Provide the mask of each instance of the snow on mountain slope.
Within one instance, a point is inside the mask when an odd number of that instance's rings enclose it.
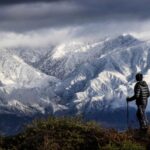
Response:
[[[137,39],[130,35],[122,35],[114,38],[108,38],[104,40],[90,41],[92,42],[72,41],[68,42],[46,48],[40,48],[36,49],[30,48],[19,48],[0,49],[0,115],[8,116],[12,115],[16,118],[19,115],[28,117],[33,116],[36,114],[40,115],[42,114],[46,115],[50,114],[58,116],[63,115],[68,115],[83,114],[86,119],[93,119],[102,121],[107,124],[114,122],[114,115],[118,116],[115,118],[121,118],[125,115],[121,108],[126,108],[126,95],[132,96],[133,92],[133,88],[135,83],[135,74],[140,71],[144,74],[144,78],[150,86],[150,41],[142,41]],[[124,128],[125,121],[121,122],[116,119],[116,121],[114,125],[119,124]],[[6,125],[5,131],[10,132],[10,126]],[[147,110],[150,111],[150,102]],[[20,127],[24,121],[24,119],[21,124],[16,124]],[[132,102],[131,106],[135,106]]]
[[[64,43],[54,48],[51,53],[49,53],[48,57],[43,62],[39,63],[39,68],[44,72],[50,75],[53,75],[59,78],[63,79],[72,72],[79,66],[83,64],[84,63],[91,62],[94,60],[93,59],[107,55],[116,49],[116,50],[122,47],[126,47],[132,45],[134,45],[141,42],[129,35],[126,36],[120,36],[114,39],[107,39],[103,41],[92,42],[84,43],[78,41],[74,41],[69,43]]]
[[[29,64],[36,65],[37,62],[43,59],[45,59],[45,55],[46,57],[48,53],[50,53],[53,48],[53,46],[49,45],[50,46],[36,48],[26,47],[28,46],[12,48],[7,48],[7,50],[21,58],[27,63]]]
[[[0,51],[0,72],[1,82],[0,86],[1,106],[3,112],[13,112],[18,111],[33,112],[52,113],[58,115],[74,113],[83,113],[85,114],[91,112],[105,110],[113,110],[116,108],[125,107],[125,96],[133,94],[133,87],[135,82],[134,77],[137,72],[141,71],[144,73],[146,80],[150,83],[149,75],[150,69],[150,44],[147,42],[141,41],[129,35],[122,35],[115,38],[108,38],[102,41],[88,42],[88,43],[76,41],[61,44],[52,48],[47,49],[43,49],[43,53],[36,50],[25,50],[23,49],[15,50],[8,49]]]
[[[31,112],[43,112],[44,114],[44,110],[45,106],[49,104],[51,99],[56,96],[53,90],[53,88],[57,82],[59,82],[60,81],[56,78],[51,76],[46,75],[43,73],[24,62],[21,58],[16,55],[11,51],[3,49],[4,50],[0,50],[0,78],[1,82],[0,91],[0,105],[1,109],[0,110],[2,113],[12,111],[12,109],[19,110],[26,113]]]
[[[84,52],[82,50],[78,52],[74,50],[67,54],[63,56],[63,61],[62,63],[62,58],[58,59],[59,66],[54,69],[58,70],[61,65],[61,70],[64,74],[62,82],[58,85],[56,89],[56,93],[63,99],[63,103],[66,103],[70,109],[78,113],[85,113],[102,110],[111,110],[122,107],[126,107],[126,103],[125,99],[127,95],[133,95],[133,87],[135,82],[134,77],[137,72],[142,71],[146,77],[148,74],[150,67],[150,44],[147,42],[140,41],[129,35],[123,35],[113,39],[108,39],[105,41],[88,46]],[[150,80],[150,78],[147,78],[148,83]],[[54,57],[50,58],[54,60]]]

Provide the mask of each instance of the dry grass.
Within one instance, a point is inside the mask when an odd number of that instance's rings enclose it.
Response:
[[[83,119],[77,118],[55,118],[51,117],[47,119],[33,121],[33,123],[28,126],[23,133],[20,134],[13,137],[8,137],[2,138],[0,139],[0,143],[1,149],[22,150],[78,150],[142,150],[146,149],[149,150],[150,142],[150,130],[148,134],[144,134],[138,131],[134,130],[130,130],[122,133],[118,133],[116,130],[110,129],[106,129],[102,128],[97,124],[94,122],[85,122],[81,120]]]

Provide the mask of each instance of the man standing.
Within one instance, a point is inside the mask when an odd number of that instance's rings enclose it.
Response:
[[[148,98],[150,95],[149,89],[147,84],[144,80],[143,82],[143,75],[141,73],[137,73],[139,74],[136,74],[136,78],[137,82],[134,88],[134,95],[131,97],[127,97],[127,102],[131,101],[136,100],[137,107],[138,109],[137,108],[137,112],[136,114],[140,125],[140,129],[143,130],[147,130],[148,128],[148,122],[145,111],[147,104]]]

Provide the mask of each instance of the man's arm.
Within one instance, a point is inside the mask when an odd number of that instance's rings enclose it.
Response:
[[[148,97],[150,97],[150,93],[148,85],[147,86],[147,90],[148,94],[147,92]]]
[[[128,97],[127,100],[128,101],[132,101],[138,99],[140,96],[140,87],[137,83],[134,88],[134,95],[132,97]]]
[[[132,101],[136,99],[135,96],[135,95],[131,97],[127,97],[127,101],[130,102],[128,101]]]
[[[150,92],[148,88],[148,97],[150,97]]]
[[[135,99],[139,99],[140,97],[141,90],[139,85],[137,83],[134,90],[135,94]]]

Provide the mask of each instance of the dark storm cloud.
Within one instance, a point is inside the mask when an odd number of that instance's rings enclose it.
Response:
[[[133,20],[150,19],[150,10],[149,8],[150,4],[150,0],[23,0],[13,0],[15,1],[8,0],[0,1],[0,30],[29,30],[41,28],[52,27],[62,26],[69,25],[79,25],[85,23],[90,23],[99,21],[110,20]]]
[[[82,14],[82,8],[79,6],[75,4],[69,3],[65,1],[62,2],[42,3],[21,4],[2,6],[0,8],[0,29],[5,30],[30,30],[38,28],[55,26],[60,26],[72,24],[75,20],[80,20],[80,18]]]
[[[81,0],[83,1],[78,1],[78,5],[82,6],[85,12],[89,14],[94,14],[92,15],[98,16],[102,18],[108,17],[110,19],[112,16],[112,19],[117,17],[130,19],[131,18],[138,19],[142,19],[149,18],[150,16],[150,1],[148,0],[90,0]]]
[[[0,5],[12,5],[12,4],[20,4],[20,3],[35,3],[35,2],[58,2],[63,0],[2,0],[0,1]],[[63,1],[64,1],[64,0]]]
[[[147,39],[150,39],[150,33],[147,31],[150,31],[150,10],[149,8],[150,4],[150,0],[29,0],[5,0],[0,2],[0,48],[28,46],[31,47],[38,47],[45,46],[50,44],[55,45],[71,40],[88,41],[101,38],[119,35],[123,33],[130,33],[135,36]]]

